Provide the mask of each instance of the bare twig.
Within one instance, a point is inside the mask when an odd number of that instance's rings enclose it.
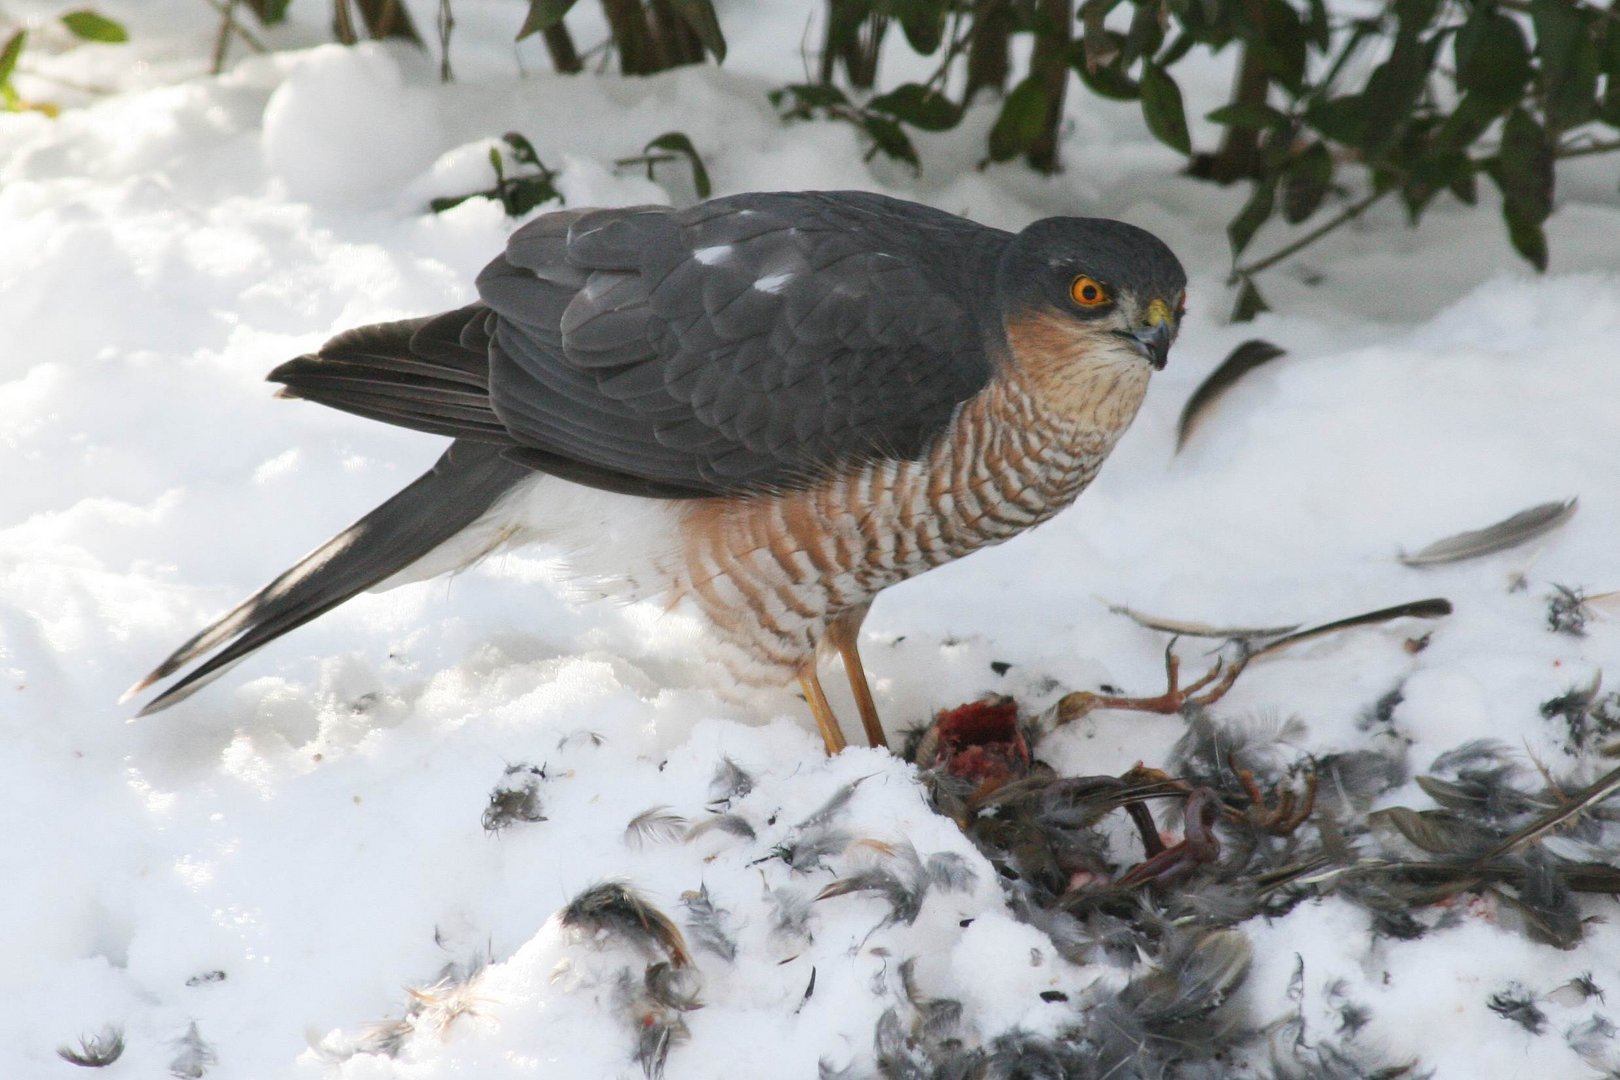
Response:
[[[233,19],[231,23],[231,31],[246,44],[249,48],[258,53],[266,53],[270,50],[257,36]],[[223,17],[227,14],[227,0],[200,0]],[[234,1],[229,5],[234,7]]]
[[[565,25],[560,21],[543,31],[543,39],[554,68],[558,73],[578,73],[582,68],[582,60]]]
[[[333,29],[334,35],[341,44],[352,45],[357,43],[359,39],[354,25],[352,13],[349,6],[349,0],[334,0],[333,21]]]
[[[227,0],[224,9],[213,49],[210,73],[217,76],[223,71],[232,32],[235,27],[235,12],[240,0]]]
[[[1620,151],[1620,139],[1605,142],[1601,141],[1581,145],[1562,147],[1555,153],[1555,157],[1563,159],[1601,154]]]
[[[952,13],[946,36],[947,44],[943,50],[943,55],[940,63],[924,84],[927,88],[943,91],[950,67],[957,57],[965,52],[972,38],[971,31],[965,34],[960,30],[964,17],[964,9],[958,7]]]
[[[441,65],[440,70],[441,82],[448,83],[453,79],[450,58],[450,46],[454,20],[449,0],[440,0],[437,25],[441,50]]]
[[[19,63],[16,70],[32,79],[49,82],[66,89],[88,94],[102,96],[114,94],[118,91],[111,87],[80,82],[37,70],[26,64]]]
[[[1348,206],[1328,221],[1262,259],[1250,264],[1234,267],[1227,284],[1234,284],[1263,271],[1304,249],[1338,228],[1354,220],[1394,189],[1373,192]]]

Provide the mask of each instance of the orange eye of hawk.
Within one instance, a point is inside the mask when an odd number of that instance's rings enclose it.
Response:
[[[1109,296],[1103,286],[1090,276],[1082,275],[1075,278],[1070,289],[1072,299],[1082,307],[1096,307],[1108,302]]]

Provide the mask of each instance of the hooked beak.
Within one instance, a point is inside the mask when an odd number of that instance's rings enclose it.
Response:
[[[1130,330],[1120,330],[1115,333],[1129,340],[1156,370],[1162,370],[1166,366],[1169,348],[1175,336],[1176,326],[1168,305],[1161,299],[1155,299],[1149,304],[1145,316],[1145,324]]]

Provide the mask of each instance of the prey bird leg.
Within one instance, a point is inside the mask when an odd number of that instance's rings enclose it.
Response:
[[[1229,666],[1220,658],[1205,675],[1184,689],[1179,683],[1179,659],[1173,652],[1175,639],[1165,649],[1166,693],[1150,697],[1133,697],[1078,691],[1065,695],[1057,704],[1057,723],[1061,725],[1083,717],[1096,709],[1117,709],[1170,715],[1179,713],[1188,706],[1206,707],[1221,699],[1231,688],[1244,669],[1250,657],[1245,654]]]
[[[1151,814],[1144,802],[1136,801],[1125,804],[1125,810],[1139,833],[1146,855],[1150,858],[1159,854],[1165,850],[1165,845]]]
[[[1218,861],[1220,854],[1220,844],[1213,828],[1221,813],[1221,803],[1217,792],[1207,787],[1192,788],[1186,799],[1184,840],[1174,845],[1162,848],[1118,877],[1114,884],[1120,888],[1133,888],[1144,885],[1164,887],[1176,884],[1188,877],[1197,866]]]
[[[1276,805],[1268,805],[1264,794],[1251,771],[1247,769],[1237,769],[1237,777],[1250,801],[1249,807],[1242,811],[1227,807],[1229,817],[1270,835],[1282,837],[1289,836],[1308,820],[1314,810],[1318,784],[1317,774],[1313,771],[1306,774],[1303,795],[1297,795],[1291,787],[1278,786]]]

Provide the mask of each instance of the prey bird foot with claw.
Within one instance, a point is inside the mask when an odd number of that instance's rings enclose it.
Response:
[[[1149,697],[1136,697],[1081,691],[1071,692],[1060,699],[1056,707],[1056,723],[1061,725],[1083,718],[1098,709],[1112,709],[1170,715],[1179,714],[1189,707],[1206,707],[1220,700],[1232,687],[1246,666],[1246,659],[1240,659],[1228,665],[1221,658],[1200,678],[1189,686],[1179,686],[1180,660],[1173,651],[1173,640],[1165,652],[1167,687],[1165,693]]]

